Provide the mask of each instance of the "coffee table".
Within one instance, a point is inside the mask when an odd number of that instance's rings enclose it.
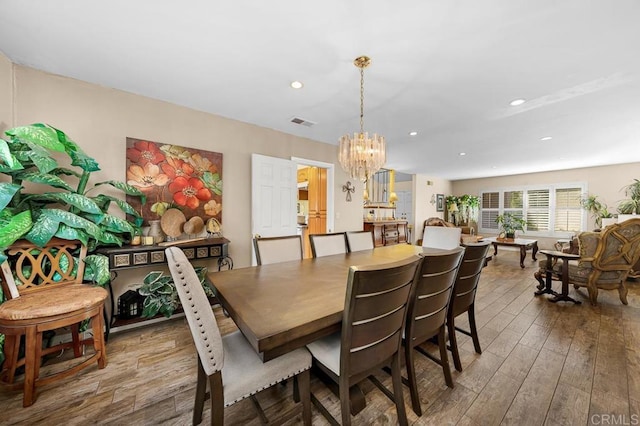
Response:
[[[518,247],[520,251],[520,264],[521,268],[524,268],[524,260],[526,256],[526,251],[530,249],[532,250],[532,258],[535,262],[537,260],[536,255],[538,251],[538,247],[537,240],[516,238],[514,239],[499,239],[495,237],[489,237],[482,240],[491,242],[494,248],[494,256],[497,256],[498,250],[498,246],[505,246]]]

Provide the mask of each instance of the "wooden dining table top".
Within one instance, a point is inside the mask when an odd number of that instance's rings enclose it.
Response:
[[[345,302],[349,266],[384,264],[400,260],[420,253],[440,251],[406,244],[400,244],[344,254],[209,273],[208,276],[222,305],[263,360],[267,361],[326,335],[339,331]]]

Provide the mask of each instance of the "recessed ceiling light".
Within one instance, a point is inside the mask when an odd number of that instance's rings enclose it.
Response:
[[[416,131],[412,131],[408,133],[410,134],[408,135],[413,136],[415,136],[419,133]]]
[[[524,99],[516,99],[510,102],[511,107],[512,106],[518,106],[523,104],[527,101]]]
[[[466,152],[461,152],[460,151],[459,156],[465,156],[466,154]]]
[[[291,87],[295,89],[299,89],[303,87],[303,83],[299,81],[294,81],[290,83]]]
[[[552,139],[552,137],[550,136],[546,136],[539,139],[542,141],[547,141]]]
[[[495,166],[490,167],[493,169],[497,169],[497,166],[493,165]]]

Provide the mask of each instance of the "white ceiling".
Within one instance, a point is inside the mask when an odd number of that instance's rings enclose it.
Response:
[[[189,1],[167,0],[0,0],[0,50],[15,63],[131,92],[336,145],[339,136],[359,130],[359,73],[351,61],[362,54],[372,57],[372,64],[365,72],[365,130],[384,134],[388,144],[387,167],[449,179],[459,179],[640,161],[640,0],[329,0],[315,2],[295,0],[193,0]],[[295,116],[317,123],[311,128],[289,122]],[[305,88],[296,91],[288,86],[292,80],[301,80]],[[514,108],[508,102],[520,97],[528,101]],[[544,136],[554,137],[546,143],[539,140]]]

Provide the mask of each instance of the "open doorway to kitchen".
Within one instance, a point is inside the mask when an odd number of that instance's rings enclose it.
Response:
[[[298,228],[298,234],[303,237],[304,253],[305,258],[311,257],[309,235],[334,232],[334,164],[307,159],[292,157],[292,161],[297,163],[298,198],[296,208]]]

